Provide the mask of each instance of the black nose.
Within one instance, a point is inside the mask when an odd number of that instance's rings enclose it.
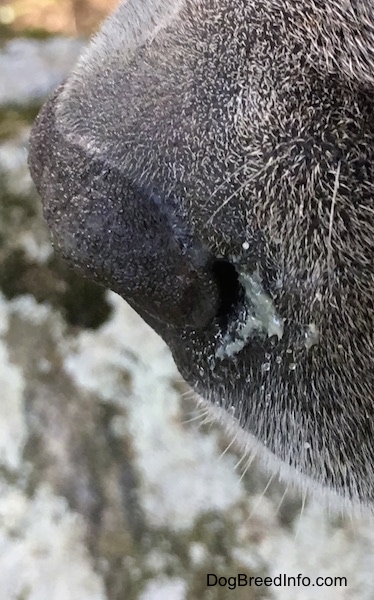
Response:
[[[43,201],[44,214],[51,231],[55,248],[80,272],[119,293],[139,312],[176,327],[203,328],[218,314],[222,303],[220,286],[214,259],[189,229],[187,215],[183,214],[177,197],[163,195],[152,185],[139,185],[134,177],[129,177],[103,154],[93,154],[78,135],[63,130],[56,116],[57,93],[43,108],[32,131],[29,161],[31,173]]]

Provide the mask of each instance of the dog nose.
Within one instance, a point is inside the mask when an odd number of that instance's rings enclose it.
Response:
[[[64,130],[55,115],[58,93],[43,108],[32,131],[29,158],[31,174],[43,201],[44,215],[50,228],[55,248],[76,270],[117,292],[142,315],[146,314],[171,326],[180,327],[205,328],[220,310],[220,288],[214,268],[214,257],[193,234],[187,216],[181,211],[181,204],[171,193],[167,196],[157,191],[154,184],[140,185],[135,176],[124,173],[115,161],[100,153],[92,155],[90,148],[78,135]]]

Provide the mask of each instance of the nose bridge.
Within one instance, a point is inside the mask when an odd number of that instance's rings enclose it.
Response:
[[[113,70],[111,63],[125,65],[132,57],[138,48],[142,47],[157,36],[162,35],[162,31],[172,24],[186,4],[186,0],[153,0],[149,2],[134,0],[126,0],[120,2],[116,10],[104,21],[99,32],[79,60],[73,72],[70,76],[63,94],[64,98],[68,98],[73,94],[85,94],[89,88],[94,92],[98,76],[103,77],[103,60],[107,71]],[[86,69],[89,63],[90,68]]]

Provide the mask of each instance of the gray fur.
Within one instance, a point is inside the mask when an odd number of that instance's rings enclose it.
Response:
[[[374,499],[374,310],[374,0],[127,0],[108,20],[72,74],[43,109],[32,133],[30,167],[44,202],[44,208],[56,248],[77,270],[122,294],[168,343],[181,373],[201,396],[232,418],[246,440],[253,436],[286,466],[351,500],[371,505]],[[255,280],[282,326],[274,336],[240,282]],[[233,303],[230,294],[235,285],[235,270],[240,285]],[[216,270],[218,259],[224,259],[231,267]],[[232,352],[240,335],[242,348]],[[254,319],[256,328],[242,326]]]

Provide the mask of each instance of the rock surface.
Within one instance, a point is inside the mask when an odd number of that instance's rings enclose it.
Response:
[[[371,517],[343,518],[329,517],[326,508],[287,489],[260,469],[255,460],[250,466],[218,426],[207,422],[176,370],[165,345],[118,296],[75,277],[52,253],[38,200],[27,171],[27,141],[32,113],[27,110],[61,79],[80,47],[74,41],[58,40],[59,50],[52,54],[53,42],[22,41],[22,60],[10,63],[15,52],[6,45],[0,55],[0,376],[0,600],[208,600],[241,599],[310,600],[372,600],[374,593],[374,529]],[[301,574],[312,579],[310,587],[265,586],[239,587],[207,586],[207,573],[233,578],[239,573],[260,577]],[[36,55],[42,71],[38,85],[21,82]],[[346,577],[348,586],[312,586],[316,577]],[[7,91],[4,81],[13,80]],[[62,66],[61,56],[68,57]],[[28,57],[29,67],[22,63]]]

